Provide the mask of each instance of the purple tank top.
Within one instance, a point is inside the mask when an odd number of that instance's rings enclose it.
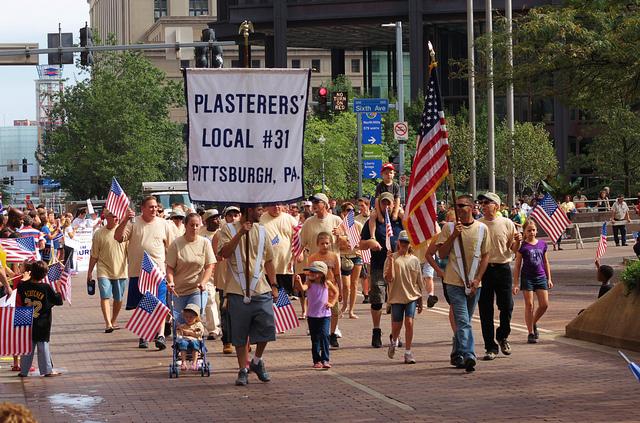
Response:
[[[307,316],[316,318],[329,317],[331,316],[331,310],[325,307],[328,301],[328,289],[326,285],[315,283],[310,283],[307,292],[307,299],[308,303]]]
[[[527,242],[523,241],[519,250],[522,256],[522,268],[521,277],[530,279],[532,278],[545,277],[546,275],[545,269],[544,256],[547,250],[547,243],[539,239],[535,246]]]

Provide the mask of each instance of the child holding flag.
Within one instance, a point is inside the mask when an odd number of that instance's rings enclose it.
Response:
[[[21,369],[19,376],[24,377],[28,376],[36,346],[38,350],[38,365],[40,374],[48,377],[61,375],[60,373],[54,372],[49,347],[52,318],[51,310],[54,306],[63,304],[62,296],[58,293],[60,290],[60,280],[56,281],[57,292],[49,285],[42,282],[48,271],[48,265],[43,261],[36,261],[30,265],[30,279],[21,283],[17,289],[18,298],[24,306],[34,307],[32,336],[33,342],[33,348],[32,353],[21,357]]]
[[[524,241],[516,254],[515,268],[513,282],[513,295],[517,294],[518,290],[522,291],[525,303],[525,321],[528,331],[527,343],[536,344],[539,336],[537,328],[537,323],[547,310],[549,303],[547,290],[553,287],[549,262],[546,254],[547,250],[547,243],[537,239],[537,225],[533,219],[528,219],[523,226],[524,236]],[[534,291],[538,300],[538,308],[534,310]]]

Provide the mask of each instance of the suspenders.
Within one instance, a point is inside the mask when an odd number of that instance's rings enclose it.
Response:
[[[468,280],[472,280],[476,274],[480,261],[482,241],[484,237],[485,226],[480,224],[478,231],[478,238],[474,250],[471,266],[468,275]],[[464,266],[462,261],[462,257],[460,249],[460,243],[454,241],[454,249],[456,256],[456,262],[452,264],[455,271],[464,281],[465,279],[463,272]],[[449,228],[452,234],[454,229],[454,222],[448,222]],[[465,291],[467,290],[465,286]]]
[[[262,225],[258,226],[259,232],[259,236],[257,256],[254,265],[253,274],[250,283],[250,291],[255,292],[255,290],[261,274],[262,262],[266,236],[265,229]],[[244,267],[240,249],[240,242],[235,250],[235,256],[238,273],[234,272],[231,268],[231,272],[239,286],[241,287],[243,292],[245,292],[244,281],[246,280]],[[236,235],[237,231],[234,225],[230,223],[226,223],[231,233],[232,237]],[[250,297],[248,302],[245,296],[245,303],[250,302]]]

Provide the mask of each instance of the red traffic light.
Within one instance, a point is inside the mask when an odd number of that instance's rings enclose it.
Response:
[[[328,94],[328,90],[324,87],[320,87],[318,91],[318,95],[321,97],[326,97]]]

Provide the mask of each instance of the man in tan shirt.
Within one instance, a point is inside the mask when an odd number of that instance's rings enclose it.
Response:
[[[298,223],[297,219],[284,211],[282,205],[273,205],[265,207],[266,212],[261,215],[260,220],[260,224],[264,226],[269,240],[272,246],[274,256],[273,263],[276,274],[276,282],[279,288],[284,288],[289,295],[293,295],[293,275],[291,263],[292,257],[291,246],[291,242],[293,235],[293,229]]]
[[[107,225],[94,232],[87,276],[87,283],[91,278],[94,268],[97,264],[97,270],[96,274],[99,288],[101,309],[105,323],[105,333],[110,333],[119,328],[116,322],[122,305],[127,277],[127,242],[120,243],[114,239],[114,235],[118,220],[114,214],[107,210],[105,214]],[[113,311],[109,307],[109,302],[113,297]]]
[[[132,224],[131,220],[137,216],[131,208],[125,217],[115,230],[114,237],[119,243],[129,241],[128,250],[128,264],[129,282],[126,309],[135,309],[143,296],[138,289],[138,280],[145,250],[166,275],[165,257],[167,249],[175,237],[175,233],[171,226],[173,224],[155,215],[158,208],[156,197],[151,196],[144,198],[141,207],[141,214]],[[167,287],[164,281],[158,288],[158,299],[166,304]],[[160,333],[154,343],[160,351],[166,348],[165,336]],[[147,341],[139,339],[139,348],[148,348]]]
[[[489,264],[482,280],[482,289],[478,305],[485,348],[484,360],[494,360],[498,352],[498,346],[505,355],[511,355],[511,348],[508,339],[511,330],[510,325],[513,310],[512,279],[510,264],[512,260],[512,254],[519,250],[522,236],[517,230],[513,221],[500,215],[499,210],[501,203],[500,197],[491,191],[477,196],[482,208],[483,216],[479,221],[485,224],[488,228],[488,240]],[[494,332],[494,297],[500,314],[500,325]]]

